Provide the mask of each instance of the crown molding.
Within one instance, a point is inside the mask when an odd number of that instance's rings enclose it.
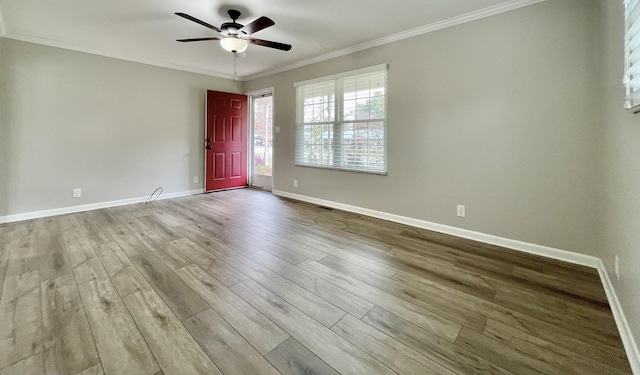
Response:
[[[447,28],[504,13],[532,5],[540,3],[547,0],[514,0],[508,2],[482,9],[412,29],[346,48],[304,60],[272,70],[249,76],[239,77],[240,81],[247,81],[256,79],[291,70],[335,58],[347,55],[356,52],[383,45]]]
[[[493,6],[419,27],[339,50],[307,59],[275,69],[251,75],[236,77],[236,81],[242,82],[256,79],[291,70],[379,46],[440,30],[454,26],[508,12],[514,10],[546,1],[547,0],[513,0],[508,2]],[[59,41],[40,37],[7,33],[1,12],[0,13],[0,36],[7,38],[86,53],[165,68],[232,80],[233,76],[187,66],[167,63],[131,56],[122,55],[101,50],[76,46]]]
[[[221,74],[210,71],[177,64],[172,64],[136,57],[121,55],[97,49],[93,49],[81,47],[69,44],[56,40],[33,36],[19,35],[8,33],[3,38],[11,39],[53,47],[96,55],[132,62],[155,66],[175,70],[188,72],[225,79],[232,80],[234,76]]]

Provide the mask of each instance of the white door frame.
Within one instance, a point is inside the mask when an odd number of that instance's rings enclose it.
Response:
[[[272,107],[275,109],[275,101],[274,88],[272,87],[267,88],[245,93],[248,97],[249,119],[249,135],[250,135],[248,143],[248,173],[249,185],[271,191],[273,188],[273,183],[275,176],[275,147],[273,147],[276,143],[274,131],[275,127],[275,110],[272,112],[272,132],[271,139],[273,140],[272,149],[272,173],[270,186],[264,186],[264,181],[255,181],[255,175],[253,166],[254,162],[254,146],[253,133],[254,128],[253,107],[255,99],[268,96],[272,96]]]

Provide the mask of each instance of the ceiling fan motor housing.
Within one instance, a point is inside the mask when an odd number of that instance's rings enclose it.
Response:
[[[235,22],[226,22],[228,23],[223,23],[220,28],[224,34],[229,35],[238,35],[238,30],[242,28],[244,26],[241,24],[239,24]]]
[[[240,24],[235,22],[240,16],[241,14],[242,13],[236,10],[232,9],[227,11],[229,15],[232,20],[232,22],[227,22],[222,24],[221,26],[221,30],[228,35],[237,35],[239,30],[244,26]]]

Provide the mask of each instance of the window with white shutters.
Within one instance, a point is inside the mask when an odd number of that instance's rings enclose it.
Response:
[[[626,88],[625,108],[634,112],[640,111],[640,13],[640,0],[624,0],[625,10],[625,71],[623,81]]]
[[[387,66],[382,65],[309,81],[296,83],[296,165],[385,174],[387,170],[386,145],[386,130]]]

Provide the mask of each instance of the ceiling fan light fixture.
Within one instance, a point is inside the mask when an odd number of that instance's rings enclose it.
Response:
[[[242,53],[247,49],[248,45],[247,41],[234,36],[229,36],[231,37],[224,38],[220,40],[220,45],[221,43],[222,48],[229,52],[236,53]]]
[[[236,54],[243,53],[247,48],[249,43],[260,46],[286,51],[291,50],[292,46],[288,44],[253,38],[252,35],[257,32],[272,26],[276,23],[268,17],[263,16],[246,25],[239,24],[235,21],[240,17],[240,12],[236,10],[228,10],[229,15],[232,19],[232,22],[223,23],[219,28],[209,24],[185,13],[176,12],[175,14],[181,17],[204,26],[221,34],[220,37],[177,39],[178,42],[193,42],[215,40],[220,40],[221,47],[225,50]]]

